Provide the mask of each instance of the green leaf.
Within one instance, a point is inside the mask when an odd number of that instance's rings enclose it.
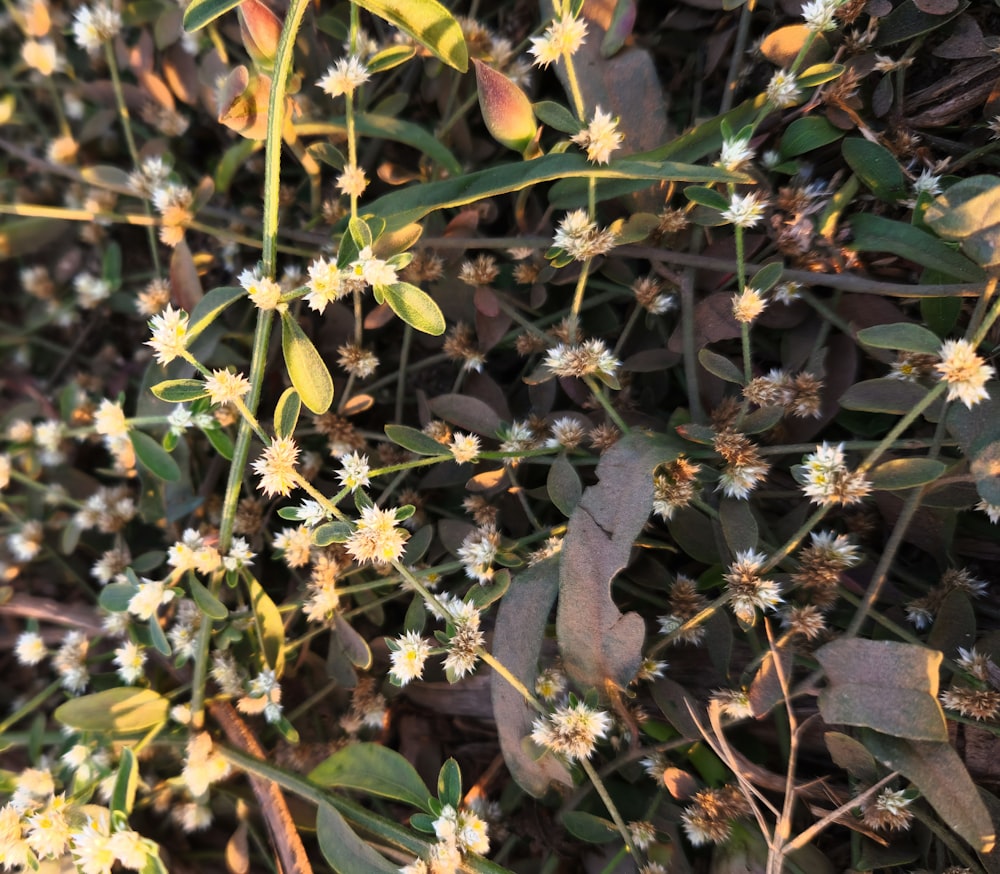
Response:
[[[367,71],[372,75],[390,70],[406,62],[416,55],[416,47],[407,45],[393,45],[378,52],[366,62]]]
[[[844,131],[834,126],[824,116],[805,116],[794,121],[788,126],[781,138],[780,154],[783,159],[795,157],[812,151],[837,140],[844,136]]]
[[[804,88],[813,87],[833,80],[842,75],[845,69],[844,65],[835,63],[825,63],[811,66],[802,72],[798,77],[797,82],[800,88]]]
[[[246,296],[245,290],[241,287],[218,287],[205,294],[192,309],[189,320],[187,335],[189,345],[208,327],[214,322],[223,311],[236,301]]]
[[[939,670],[944,657],[941,652],[921,646],[891,641],[875,641],[856,638],[835,640],[816,651],[816,656],[827,676],[828,684],[819,694],[819,708],[827,724],[842,724],[868,727],[897,737],[928,741],[946,741],[948,736],[944,713],[938,701]]]
[[[192,0],[185,10],[182,21],[184,29],[189,33],[197,31],[222,15],[238,6],[241,0]]]
[[[463,73],[468,70],[468,52],[460,25],[446,8],[435,0],[355,0],[358,6],[384,19],[409,35],[443,62]]]
[[[373,239],[371,230],[366,222],[360,218],[353,216],[349,219],[348,226],[348,231],[356,246],[359,251],[367,247],[371,247],[373,243]]]
[[[286,367],[290,378],[302,401],[311,412],[318,415],[327,411],[333,401],[334,391],[333,381],[325,363],[313,344],[291,314],[283,312],[281,317],[282,325],[282,346]]]
[[[144,432],[132,430],[128,433],[137,458],[141,464],[158,478],[167,482],[178,482],[181,478],[181,471],[174,459],[167,453],[157,441]]]
[[[466,595],[464,601],[472,604],[480,610],[484,610],[489,606],[502,598],[509,589],[511,582],[510,572],[506,569],[500,569],[494,573],[492,580],[485,584],[474,584]]]
[[[547,155],[527,162],[504,164],[442,181],[414,185],[385,195],[368,206],[370,211],[386,220],[388,229],[392,230],[417,221],[438,210],[461,207],[488,198],[525,189],[536,184],[575,177],[620,180],[715,182],[744,182],[747,177],[738,173],[686,164],[625,159],[605,165],[590,164],[583,154],[568,153]]]
[[[779,261],[767,263],[758,270],[750,281],[750,286],[762,294],[765,294],[773,288],[781,279],[785,268],[783,263]]]
[[[559,511],[567,517],[571,516],[582,495],[583,487],[579,476],[572,464],[568,460],[565,453],[560,453],[553,463],[549,470],[547,480],[547,488],[548,496]]]
[[[352,744],[337,751],[311,771],[308,777],[309,781],[324,787],[342,787],[404,802],[430,813],[428,790],[416,770],[400,753],[379,744],[365,742]]]
[[[961,180],[937,197],[927,208],[923,217],[925,223],[943,239],[960,241],[964,252],[975,262],[988,268],[1000,264],[1000,177],[980,175]]]
[[[354,531],[353,527],[349,523],[339,520],[335,520],[323,524],[317,527],[313,533],[313,542],[316,546],[321,548],[336,543],[346,542]]]
[[[148,628],[150,637],[150,641],[153,647],[164,656],[170,656],[172,651],[168,641],[159,622],[157,615],[154,613],[150,618],[148,622]]]
[[[173,379],[163,381],[153,386],[151,390],[156,397],[163,401],[171,403],[185,403],[194,401],[209,396],[204,381],[193,379]]]
[[[943,272],[961,281],[978,282],[984,278],[983,269],[936,237],[912,225],[869,214],[858,214],[849,219],[854,239],[848,248],[860,252],[889,252],[919,264]]]
[[[584,811],[570,810],[562,814],[560,818],[567,831],[575,837],[586,843],[595,844],[609,843],[618,839],[619,835],[615,824],[611,821]]]
[[[885,147],[860,137],[854,137],[843,140],[842,153],[845,160],[860,180],[879,198],[888,202],[894,202],[907,196],[908,188],[905,176],[894,155]]]
[[[338,170],[343,170],[346,165],[347,161],[345,157],[341,151],[331,144],[326,142],[318,142],[310,145],[306,151],[315,159]]]
[[[966,0],[956,3],[948,12],[932,11],[925,11],[913,0],[907,0],[897,5],[888,15],[880,19],[878,33],[873,44],[879,48],[910,40],[939,28],[943,26],[966,9],[970,5]]]
[[[408,324],[420,331],[437,337],[445,332],[446,325],[444,317],[439,307],[429,295],[416,286],[406,282],[397,282],[390,285],[379,287],[385,296],[385,300],[393,311]]]
[[[893,323],[891,324],[881,324],[860,330],[857,334],[858,340],[867,346],[929,354],[937,354],[942,344],[940,338],[932,332],[919,325],[911,323]]]
[[[357,835],[340,813],[330,803],[322,802],[318,807],[316,823],[317,837],[321,852],[329,865],[338,874],[398,874],[399,869],[398,865],[391,863],[379,854]]]
[[[202,583],[198,580],[195,574],[189,573],[187,577],[188,587],[193,599],[202,613],[210,619],[217,621],[225,620],[228,616],[228,610],[222,602]]]
[[[220,427],[202,429],[203,432],[216,451],[226,460],[231,461],[233,457],[234,449],[233,443],[226,432]]]
[[[437,786],[438,798],[442,804],[450,805],[456,810],[460,807],[462,792],[462,783],[461,772],[458,764],[454,758],[449,758],[442,766],[439,772]]]
[[[863,731],[860,738],[867,749],[886,766],[901,773],[918,787],[924,797],[948,826],[981,853],[991,853],[995,843],[995,830],[990,816],[962,760],[950,743],[915,740],[889,736],[875,731]]]
[[[170,704],[169,700],[158,693],[148,689],[139,689],[128,687],[116,687],[104,691],[82,696],[66,702],[58,707],[54,714],[56,720],[66,726],[80,731],[109,732],[117,734],[133,733],[146,730],[167,720]]]
[[[720,211],[728,210],[730,204],[729,200],[719,192],[713,189],[701,186],[689,186],[684,189],[684,193],[687,198],[694,203]]]
[[[110,583],[102,589],[99,598],[99,602],[102,607],[110,612],[126,612],[131,599],[138,591],[138,587],[130,582],[122,582],[118,583]]]
[[[729,359],[704,347],[698,351],[698,359],[705,370],[723,380],[740,385],[744,385],[744,375],[738,366]]]
[[[887,378],[861,381],[850,387],[840,399],[840,405],[847,409],[883,413],[904,414],[910,411],[916,403],[922,400],[928,390],[922,386],[905,381]]]
[[[118,770],[112,794],[110,808],[113,813],[120,813],[127,817],[131,814],[138,782],[138,767],[135,755],[130,747],[124,746],[121,753]]]
[[[389,424],[384,427],[385,433],[392,442],[412,452],[422,455],[432,456],[449,454],[447,447],[421,431],[407,426]]]
[[[563,133],[575,136],[581,129],[581,124],[567,107],[553,101],[544,100],[533,104],[533,109],[537,118],[544,124]]]
[[[872,470],[869,478],[874,489],[891,491],[911,488],[927,484],[939,478],[947,469],[947,465],[937,459],[921,458],[903,458],[888,461],[880,464]]]
[[[246,165],[248,159],[260,146],[259,142],[251,139],[241,138],[235,143],[226,149],[216,168],[214,178],[214,185],[217,193],[222,194],[228,193],[236,173]]]
[[[274,415],[274,422],[275,432],[278,437],[288,437],[293,435],[299,418],[301,407],[301,399],[297,391],[290,387],[283,392],[276,405]]]
[[[248,576],[248,587],[254,614],[255,623],[263,651],[262,653],[268,665],[278,677],[282,676],[285,659],[285,637],[284,626],[281,614],[274,602],[255,578]]]

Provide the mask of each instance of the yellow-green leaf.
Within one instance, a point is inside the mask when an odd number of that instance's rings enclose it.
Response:
[[[286,366],[289,376],[303,403],[315,414],[325,413],[333,402],[334,388],[332,378],[326,365],[313,344],[302,330],[293,316],[286,312],[282,316],[282,347]]]
[[[108,732],[122,734],[143,731],[167,720],[170,701],[153,690],[124,687],[116,687],[107,690],[73,699],[59,706],[54,713],[56,720],[62,724],[80,731]]]
[[[355,0],[357,5],[391,23],[410,36],[446,64],[464,73],[468,68],[468,51],[460,25],[448,10],[436,0]]]
[[[284,626],[280,611],[274,602],[255,578],[248,577],[248,586],[253,607],[255,622],[263,650],[263,654],[270,668],[280,677],[283,672],[285,657],[285,639]]]
[[[425,333],[436,336],[443,334],[446,326],[441,310],[430,296],[414,285],[404,282],[399,282],[386,286],[380,286],[386,301],[394,312],[402,319],[416,329]]]

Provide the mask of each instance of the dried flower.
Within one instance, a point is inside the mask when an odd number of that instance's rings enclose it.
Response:
[[[738,322],[747,324],[752,322],[763,312],[767,303],[759,291],[751,287],[747,287],[740,293],[734,294],[732,300],[733,315]]]
[[[571,258],[582,261],[610,251],[615,245],[616,235],[608,230],[600,230],[595,222],[591,221],[586,211],[580,209],[568,212],[556,229],[553,241],[553,247],[565,251]]]
[[[914,815],[907,809],[913,798],[905,792],[900,790],[893,790],[886,787],[881,790],[873,801],[865,805],[863,812],[864,823],[871,828],[881,830],[907,830]]]
[[[661,465],[654,477],[654,489],[653,512],[665,521],[670,521],[677,510],[689,505],[697,493],[698,487],[697,475],[701,468],[698,464],[690,462],[685,457],[681,456],[676,459]]]
[[[602,340],[592,338],[579,345],[568,345],[561,343],[549,351],[544,360],[545,367],[555,376],[568,377],[584,377],[590,375],[615,379],[617,371],[621,364],[612,354]]]

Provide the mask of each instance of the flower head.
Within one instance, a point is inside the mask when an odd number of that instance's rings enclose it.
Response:
[[[370,480],[368,475],[370,470],[367,456],[354,452],[342,458],[342,469],[336,474],[342,486],[349,488],[352,492],[369,484]]]
[[[849,504],[861,501],[871,490],[871,486],[860,471],[849,471],[844,458],[843,444],[833,445],[825,442],[814,451],[805,457],[802,468],[797,477],[805,493],[814,503],[830,505],[837,504]]]
[[[393,680],[401,686],[412,680],[421,678],[425,662],[431,651],[430,643],[416,631],[410,631],[393,641],[386,640],[390,650],[390,657],[391,663],[390,674]]]
[[[343,172],[336,178],[336,185],[339,191],[347,197],[356,198],[360,197],[364,192],[368,185],[368,181],[364,173],[363,169],[355,164],[345,166]]]
[[[762,569],[767,557],[763,554],[749,549],[736,553],[735,560],[724,577],[727,583],[727,592],[730,597],[730,605],[737,617],[746,625],[752,625],[756,620],[757,610],[774,609],[781,601],[779,585],[775,581],[762,577]]]
[[[258,488],[267,496],[278,494],[287,496],[295,486],[297,480],[296,465],[300,449],[292,437],[280,437],[274,439],[257,460],[253,461],[253,468],[260,478]]]
[[[384,510],[376,506],[364,507],[353,532],[346,542],[346,549],[359,563],[367,561],[380,565],[388,564],[398,560],[402,555],[408,535],[405,530],[397,526],[396,513],[393,509]]]
[[[281,286],[271,278],[262,277],[258,271],[246,269],[239,275],[238,280],[241,286],[246,290],[249,297],[256,307],[262,310],[273,310],[279,307],[281,300]]]
[[[456,433],[453,438],[449,447],[456,463],[461,464],[475,462],[478,457],[480,450],[480,443],[479,438],[475,435],[470,434]]]
[[[325,93],[332,97],[336,97],[343,94],[352,95],[355,89],[367,82],[371,76],[368,69],[358,56],[354,55],[347,58],[341,58],[332,66],[328,69],[324,77],[316,83]]]
[[[152,334],[152,338],[144,344],[153,348],[157,362],[162,365],[168,363],[178,357],[186,356],[186,339],[188,323],[188,313],[168,305],[163,311],[150,319],[149,324]]]
[[[94,414],[94,426],[97,433],[109,438],[114,438],[126,436],[128,431],[128,427],[122,406],[104,398]]]
[[[545,747],[570,759],[585,759],[590,757],[598,740],[606,736],[611,727],[611,718],[608,713],[591,708],[582,702],[558,708],[550,715],[536,720],[533,725],[532,738],[539,746]]]
[[[762,313],[768,303],[758,290],[748,286],[742,292],[733,295],[732,304],[734,316],[739,323],[751,323]]]
[[[120,14],[109,5],[101,2],[97,2],[92,5],[79,7],[74,15],[72,28],[73,36],[78,45],[91,54],[97,54],[105,43],[113,39],[121,29],[122,23]]]
[[[552,22],[541,37],[532,37],[529,51],[535,58],[533,64],[543,68],[565,56],[572,56],[581,46],[587,34],[587,25],[583,19],[566,15]]]
[[[580,209],[569,212],[558,225],[553,241],[553,247],[564,250],[571,258],[582,261],[610,251],[615,246],[616,236],[612,231],[599,229],[596,223],[590,220],[585,210]]]
[[[213,404],[224,405],[242,398],[252,388],[249,380],[241,373],[235,373],[229,370],[219,369],[213,372],[212,376],[206,379],[205,387]]]
[[[733,194],[730,200],[730,207],[721,213],[722,217],[736,226],[742,228],[754,227],[761,219],[767,202],[756,192],[751,192],[745,195]]]
[[[812,31],[816,33],[833,30],[837,26],[833,16],[843,0],[812,0],[803,5],[801,12],[806,26]]]
[[[797,80],[794,74],[784,70],[780,70],[773,75],[766,89],[766,93],[768,100],[778,108],[787,108],[795,105],[799,98],[799,88]]]
[[[322,313],[328,303],[337,300],[345,295],[349,290],[340,271],[335,263],[321,257],[311,263],[308,269],[308,279],[306,285],[310,290],[304,298],[312,309]]]
[[[617,120],[598,106],[591,121],[587,127],[572,137],[572,141],[587,151],[587,156],[589,161],[600,164],[605,164],[609,162],[610,154],[621,146],[623,137],[617,127]]]
[[[754,150],[750,145],[750,137],[734,137],[723,139],[718,165],[727,170],[734,171],[740,169],[754,158]]]
[[[944,341],[939,353],[941,360],[936,366],[936,370],[948,385],[948,400],[959,399],[969,408],[990,397],[984,384],[995,375],[995,370],[977,354],[973,345],[965,339]]]

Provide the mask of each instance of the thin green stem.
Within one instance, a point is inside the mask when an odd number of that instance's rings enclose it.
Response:
[[[628,852],[634,859],[638,859],[628,828],[602,780],[588,759],[584,758],[579,760],[582,767],[604,804],[624,841]]]
[[[605,411],[608,416],[615,424],[623,434],[628,434],[631,430],[606,396],[601,388],[593,377],[589,376],[584,376],[584,381],[590,389],[594,397]]]
[[[112,43],[109,41],[104,44],[106,61],[110,72],[118,110],[132,163],[137,170],[140,165],[140,160],[132,129],[130,116],[123,89],[117,62]],[[151,257],[157,275],[161,275],[161,268],[157,243],[156,234],[152,226],[147,226],[147,234]],[[149,201],[143,200],[144,209],[147,217],[152,218]]]

